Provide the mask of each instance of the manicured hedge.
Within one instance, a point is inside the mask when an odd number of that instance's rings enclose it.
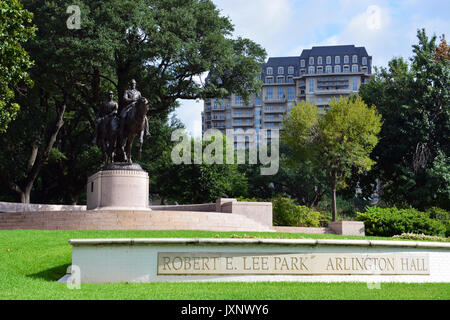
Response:
[[[357,213],[357,220],[364,221],[366,235],[382,236],[386,236],[390,237],[396,235],[400,235],[404,233],[410,233],[440,236],[445,236],[445,225],[439,220],[431,218],[429,214],[415,209],[380,208],[378,207],[368,207],[364,213]]]
[[[446,229],[445,234],[446,237],[450,237],[450,212],[440,208],[434,207],[433,207],[429,209],[428,208],[427,213],[432,219],[436,219],[442,222],[444,225]]]
[[[276,226],[311,227],[320,227],[322,221],[327,218],[321,213],[305,206],[298,205],[290,198],[279,196],[268,200],[253,198],[238,198],[239,201],[252,202],[272,202],[273,208],[273,224]]]
[[[274,225],[279,226],[309,227],[319,227],[322,217],[321,213],[309,208],[305,206],[296,205],[292,199],[283,197],[279,197],[271,200],[273,205],[273,221]]]

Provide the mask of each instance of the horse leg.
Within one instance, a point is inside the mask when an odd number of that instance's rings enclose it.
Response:
[[[129,135],[127,139],[126,151],[127,159],[128,163],[132,163],[131,157],[131,153],[132,145],[133,145],[134,135]]]

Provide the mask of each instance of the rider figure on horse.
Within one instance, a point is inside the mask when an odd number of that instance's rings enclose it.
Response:
[[[141,94],[136,88],[136,82],[133,78],[130,83],[130,88],[125,91],[123,99],[127,106],[123,108],[120,114],[121,121],[120,128],[120,135],[123,136],[124,132],[123,132],[125,125],[125,121],[127,113],[134,107],[139,99],[142,98]],[[141,133],[140,138],[140,143],[143,144],[144,130],[146,135],[146,136],[150,136],[148,120],[146,116],[144,119],[145,123],[144,129]]]
[[[110,117],[113,117],[117,115],[118,109],[118,103],[113,100],[114,98],[114,94],[111,90],[108,93],[108,100],[103,102],[100,106],[99,113],[98,111],[96,122],[94,134],[94,138],[92,142],[94,145],[97,143],[98,137],[98,129],[101,122]]]

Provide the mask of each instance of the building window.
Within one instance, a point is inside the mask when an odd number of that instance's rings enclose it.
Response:
[[[283,76],[278,76],[277,79],[277,83],[284,83],[285,81],[285,77]]]
[[[269,84],[274,82],[274,78],[272,77],[266,77],[266,81],[265,82]]]
[[[367,65],[367,57],[363,57],[362,59],[362,63],[363,65]]]
[[[294,67],[293,66],[289,66],[288,69],[288,74],[294,74]]]
[[[242,105],[242,101],[241,96],[236,95],[235,98],[235,105],[239,105],[238,106]]]
[[[290,83],[294,83],[294,80],[292,76],[290,76],[287,78],[287,82]]]
[[[310,93],[314,93],[314,88],[315,82],[313,78],[309,79],[309,91]]]
[[[318,65],[322,65],[323,63],[322,59],[323,61],[322,57],[318,57],[317,59],[317,63]]]
[[[347,64],[349,63],[349,57],[350,56],[346,55],[344,57],[344,63]]]
[[[256,96],[255,99],[255,106],[262,106],[262,100],[260,96]]]
[[[266,98],[269,99],[273,99],[273,88],[267,88],[266,91]]]
[[[326,59],[326,64],[331,64],[331,56],[327,56]]]
[[[358,72],[359,70],[359,69],[358,65],[352,65],[352,72]]]
[[[317,67],[317,72],[318,74],[322,74],[323,72],[323,67],[321,66],[319,67]]]
[[[362,72],[367,73],[368,73],[368,69],[369,68],[365,67],[360,68],[362,69]]]
[[[288,101],[293,101],[295,98],[295,88],[293,87],[288,87]]]
[[[284,74],[284,67],[278,67],[278,74]]]
[[[314,57],[310,57],[309,60],[309,65],[314,65]]]
[[[277,88],[277,96],[279,100],[280,100],[284,99],[285,95],[284,94],[284,88]]]
[[[335,64],[340,64],[340,56],[335,56]]]
[[[273,73],[273,68],[272,67],[268,67],[266,71],[267,76],[268,75],[272,75]]]
[[[314,74],[315,70],[315,68],[313,67],[309,67],[308,72],[310,74]]]
[[[353,63],[358,63],[358,56],[357,55],[353,55],[352,62]]]
[[[358,79],[357,77],[353,77],[353,91],[356,92],[358,91]]]
[[[300,62],[302,68],[306,67],[305,66],[305,61],[303,58]]]
[[[350,67],[347,65],[346,64],[343,68],[343,72],[346,73],[350,72]]]
[[[332,66],[326,66],[326,73],[332,73]]]
[[[341,71],[341,66],[339,65],[335,65],[334,69],[335,71],[335,73],[340,73]]]

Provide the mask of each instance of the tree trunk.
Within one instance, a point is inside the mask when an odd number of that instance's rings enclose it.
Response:
[[[23,192],[20,194],[21,198],[21,203],[28,204],[30,203],[30,198],[31,194],[32,184],[31,184],[25,188],[24,192]]]
[[[50,137],[46,147],[41,154],[38,154],[38,148],[35,144],[32,148],[31,154],[29,160],[27,164],[27,174],[25,178],[22,182],[17,184],[13,183],[10,184],[10,188],[16,192],[17,192],[20,197],[20,201],[25,204],[30,203],[30,198],[31,192],[33,185],[43,166],[48,157],[50,151],[56,141],[57,136],[64,122],[63,120],[66,107],[64,103],[58,110],[58,117],[53,129]]]
[[[332,193],[332,221],[335,222],[337,218],[337,206],[336,199],[337,179],[337,172],[335,171],[333,171],[330,176],[330,181]]]

